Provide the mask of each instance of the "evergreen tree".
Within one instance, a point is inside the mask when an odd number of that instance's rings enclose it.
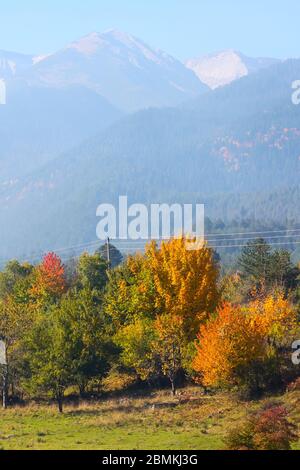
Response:
[[[109,246],[109,254],[110,268],[114,268],[121,264],[123,260],[123,256],[121,252],[113,245],[110,243],[108,243],[108,247],[107,246],[106,244],[101,246],[97,251],[106,262],[107,262],[108,258],[108,248]]]
[[[247,246],[243,248],[242,252],[239,258],[238,263],[242,271],[242,273],[246,278],[250,278],[256,282],[256,283],[265,284],[270,272],[271,248],[269,244],[262,238],[258,238],[258,239],[248,242]]]

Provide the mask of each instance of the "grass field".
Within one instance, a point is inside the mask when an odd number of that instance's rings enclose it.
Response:
[[[231,396],[225,394],[208,396],[202,396],[198,388],[192,388],[185,391],[181,398],[172,399],[167,392],[157,392],[145,397],[121,397],[96,403],[81,403],[75,406],[67,405],[63,414],[59,414],[54,406],[38,406],[33,404],[0,412],[0,448],[5,450],[12,449],[44,450],[48,449],[127,450],[133,449],[156,450],[190,449],[195,450],[224,448],[224,437],[227,431],[238,423],[248,410],[261,407],[262,401],[241,403]],[[284,402],[290,411],[291,417],[296,424],[300,425],[300,392],[292,392],[276,399]],[[300,441],[294,447],[300,450]]]

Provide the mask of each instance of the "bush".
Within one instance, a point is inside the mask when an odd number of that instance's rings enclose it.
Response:
[[[134,384],[137,380],[136,375],[125,372],[118,371],[117,369],[112,369],[108,375],[102,380],[102,387],[105,392],[113,392],[125,390]]]
[[[227,448],[231,450],[290,450],[292,443],[298,439],[296,428],[288,419],[288,413],[285,407],[277,404],[270,403],[257,413],[250,416],[237,428],[229,433],[226,442]]]

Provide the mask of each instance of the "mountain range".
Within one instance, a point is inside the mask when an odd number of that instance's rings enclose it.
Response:
[[[133,36],[116,30],[111,30],[101,34],[95,32],[69,44],[55,53],[37,58],[31,58],[31,66],[26,68],[16,66],[16,70],[19,70],[18,76],[24,80],[29,86],[41,86],[47,88],[64,88],[70,86],[82,86],[97,93],[107,100],[114,106],[121,109],[125,112],[130,112],[149,107],[173,106],[198,95],[208,89],[196,76],[179,61],[164,52],[152,48]]]
[[[175,106],[196,97],[209,89],[198,78],[179,61],[161,51],[157,51],[134,37],[113,29],[102,34],[92,33],[68,45],[56,53],[39,56],[0,52],[0,79],[5,79],[6,89],[6,106],[0,106],[0,185],[6,185],[40,167],[56,156],[105,128],[125,114],[149,107]]]
[[[8,80],[8,105],[0,107],[1,162],[0,179],[0,257],[24,256],[33,252],[72,246],[95,240],[96,208],[102,202],[117,203],[118,195],[128,195],[130,203],[170,202],[205,203],[207,216],[226,220],[249,218],[282,221],[299,221],[300,109],[291,102],[291,83],[300,76],[300,60],[276,61],[249,69],[248,73],[227,85],[212,90],[181,64],[164,53],[151,54],[152,49],[130,36],[115,32],[93,34],[68,46],[58,53],[39,60]],[[118,79],[125,96],[129,78],[141,84],[146,70],[148,75],[154,73],[153,89],[158,97],[156,83],[161,73],[161,89],[165,87],[172,73],[178,85],[183,78],[191,83],[188,93],[177,95],[168,107],[161,102],[151,109],[136,97],[122,104],[118,97],[112,103],[108,84],[105,96],[99,89],[105,82],[95,64],[108,64],[107,71]],[[128,103],[138,107],[138,111],[129,113]],[[151,80],[145,80],[145,90],[151,90]],[[200,89],[193,88],[195,82]]]

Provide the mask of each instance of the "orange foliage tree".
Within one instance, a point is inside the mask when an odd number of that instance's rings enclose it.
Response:
[[[249,375],[252,367],[276,355],[278,347],[296,324],[296,311],[282,295],[268,297],[262,301],[257,300],[245,306],[235,306],[225,303],[214,318],[201,327],[196,345],[197,353],[193,362],[193,367],[198,375],[198,380],[207,386],[226,386],[238,384],[245,373]]]
[[[60,297],[66,290],[65,270],[61,260],[55,253],[49,253],[44,256],[41,264],[37,266],[35,273],[35,279],[31,291],[31,295],[36,303],[40,304],[46,301],[54,301]]]

